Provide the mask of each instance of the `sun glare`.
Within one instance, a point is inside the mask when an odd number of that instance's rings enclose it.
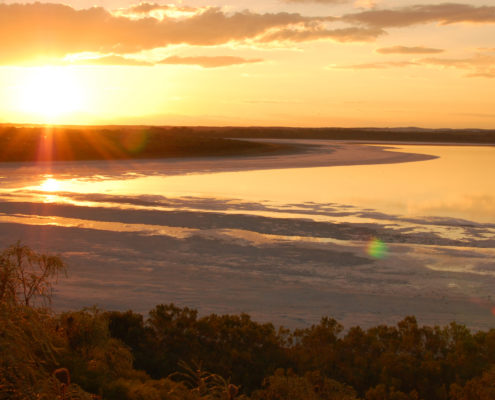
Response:
[[[60,188],[60,182],[53,178],[48,178],[40,185],[40,189],[43,191],[48,192],[54,192],[59,190]]]
[[[19,111],[43,118],[44,122],[53,123],[58,121],[63,115],[73,113],[79,111],[83,108],[85,102],[83,89],[74,71],[69,67],[61,67],[47,66],[31,68],[24,81],[19,85],[17,93],[17,107]]]

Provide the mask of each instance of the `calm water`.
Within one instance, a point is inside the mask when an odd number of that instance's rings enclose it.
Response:
[[[33,247],[62,254],[70,266],[70,280],[59,286],[55,303],[57,309],[78,308],[95,304],[107,309],[147,311],[157,304],[171,302],[200,309],[204,313],[247,312],[257,319],[295,327],[314,323],[323,315],[333,316],[348,326],[394,323],[407,315],[415,315],[426,324],[444,324],[454,320],[482,329],[493,327],[495,302],[492,298],[495,282],[495,147],[475,146],[387,145],[391,151],[431,155],[438,157],[424,161],[388,164],[272,169],[242,170],[244,162],[218,161],[152,161],[61,163],[51,165],[11,164],[0,165],[0,242],[7,244],[19,239]],[[250,168],[273,166],[275,156],[268,165],[261,159],[249,159]],[[371,245],[378,242],[384,251],[371,251]],[[232,172],[214,172],[228,165]],[[340,146],[335,142],[325,142],[327,146]]]
[[[486,223],[495,223],[495,147],[483,146],[450,146],[396,145],[393,150],[439,156],[432,160],[408,163],[263,170],[211,173],[197,172],[184,175],[168,175],[167,169],[158,174],[136,170],[130,175],[120,176],[116,179],[93,173],[84,176],[84,171],[77,171],[79,179],[68,179],[61,173],[33,175],[30,182],[21,181],[17,184],[10,182],[8,191],[23,189],[46,191],[50,197],[43,199],[54,201],[63,199],[53,196],[52,192],[95,193],[121,196],[158,195],[168,198],[189,196],[205,198],[228,199],[284,205],[309,203],[346,205],[409,217],[448,217]]]

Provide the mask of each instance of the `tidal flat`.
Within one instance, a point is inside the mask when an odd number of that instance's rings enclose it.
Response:
[[[57,284],[53,306],[58,310],[77,309],[95,304],[104,309],[146,311],[163,302],[196,308],[202,313],[249,313],[254,319],[291,327],[308,326],[327,314],[347,326],[393,324],[407,315],[415,315],[421,324],[444,324],[454,320],[477,330],[493,327],[495,273],[495,185],[490,175],[495,168],[494,146],[410,144],[356,143],[346,141],[290,140],[291,146],[303,146],[304,151],[260,156],[215,157],[106,161],[70,161],[50,163],[9,162],[0,164],[0,239],[5,246],[18,240],[40,250],[60,254],[69,264],[69,276]]]

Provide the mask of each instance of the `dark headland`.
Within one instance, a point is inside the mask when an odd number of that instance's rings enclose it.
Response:
[[[164,158],[246,156],[291,153],[302,149],[290,144],[235,140],[248,138],[255,139],[310,139],[400,142],[452,143],[467,144],[495,144],[495,130],[461,129],[381,128],[299,128],[277,127],[167,127],[145,126],[36,126],[5,124],[0,126],[0,162],[99,160],[151,159]]]

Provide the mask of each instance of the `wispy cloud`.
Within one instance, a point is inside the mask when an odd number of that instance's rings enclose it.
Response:
[[[330,68],[345,69],[352,69],[356,70],[365,69],[381,69],[396,68],[400,68],[412,66],[416,66],[421,65],[416,62],[412,61],[392,61],[390,62],[386,62],[366,63],[349,65],[337,66],[333,66]]]
[[[261,98],[263,99],[247,99],[243,100],[244,103],[253,104],[299,104],[304,103],[303,101],[296,99],[265,99]]]
[[[188,57],[172,56],[162,60],[157,63],[162,64],[168,64],[191,65],[195,65],[200,66],[204,68],[214,68],[235,65],[248,64],[262,62],[262,59],[247,59],[239,57],[231,56],[202,56]]]
[[[470,71],[467,76],[472,77],[495,78],[495,56],[483,54],[478,54],[469,58],[459,58],[455,59],[449,58],[426,58],[419,61],[422,63],[428,65],[437,66],[447,68],[455,68]]]
[[[162,5],[154,3],[149,3],[144,2],[125,8],[112,10],[113,15],[136,19],[147,17],[163,20],[165,18],[186,18],[201,14],[215,7],[194,7],[171,4]]]
[[[376,6],[379,0],[357,0],[354,2],[354,6],[358,8],[370,9]]]
[[[191,12],[196,13],[198,8],[194,7],[184,6],[178,6],[173,4],[159,5],[161,4],[143,2],[136,5],[131,6],[125,9],[122,9],[123,12],[130,14],[148,13],[152,11],[161,10],[170,11],[187,12],[187,13]]]
[[[433,54],[445,52],[443,49],[432,48],[420,46],[409,47],[405,46],[395,46],[391,47],[380,48],[375,51],[381,54]]]
[[[337,4],[341,4],[350,3],[354,0],[282,0],[283,2],[288,3],[311,3],[330,4],[328,5]]]
[[[399,68],[415,66],[423,66],[447,68],[453,68],[468,71],[467,77],[474,77],[495,78],[495,56],[483,54],[478,54],[474,56],[466,58],[444,58],[434,57],[418,59],[407,61],[398,61],[382,62],[345,65],[340,66],[335,65],[328,68],[347,69],[353,69],[357,70],[362,69],[376,69]]]
[[[495,70],[494,70],[490,72],[481,72],[473,73],[466,75],[469,77],[491,78],[495,78]]]
[[[308,29],[292,29],[290,28],[277,30],[266,34],[257,39],[259,43],[282,42],[286,41],[293,42],[300,42],[329,39],[339,42],[367,42],[375,40],[379,36],[387,33],[381,29],[352,27],[336,29],[323,29],[319,27],[311,27]]]
[[[110,55],[106,56],[86,58],[81,58],[71,61],[71,64],[84,65],[100,65],[117,66],[121,65],[130,66],[151,66],[154,64],[152,63],[132,58],[115,55]]]

